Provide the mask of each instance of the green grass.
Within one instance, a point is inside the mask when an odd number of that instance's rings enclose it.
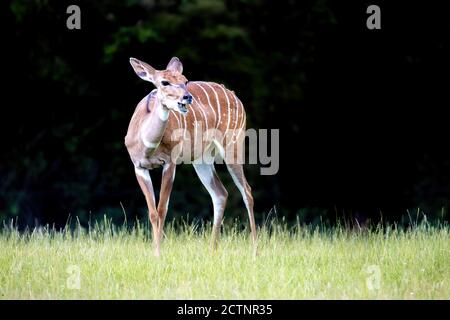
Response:
[[[73,232],[43,228],[21,234],[15,228],[4,228],[0,235],[0,298],[5,299],[290,299],[450,299],[450,236],[448,226],[432,227],[425,223],[411,229],[379,228],[375,231],[349,231],[339,227],[321,230],[308,227],[289,228],[280,222],[259,229],[259,256],[254,260],[248,232],[237,231],[237,227],[225,227],[217,252],[209,250],[209,228],[197,230],[191,225],[177,228],[169,224],[166,230],[167,237],[162,245],[162,255],[159,259],[154,256],[150,240],[144,227],[139,225],[132,229],[116,228],[108,224],[97,225],[88,232],[80,227]],[[76,281],[77,269],[80,275],[79,290]]]

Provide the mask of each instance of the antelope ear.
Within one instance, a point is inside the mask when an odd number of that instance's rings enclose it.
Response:
[[[144,80],[154,83],[154,77],[156,70],[148,64],[144,62],[134,58],[130,58],[129,61],[135,72],[138,76]]]
[[[173,57],[168,64],[166,69],[169,70],[176,71],[180,73],[184,72],[183,71],[183,66],[181,62],[177,57]]]

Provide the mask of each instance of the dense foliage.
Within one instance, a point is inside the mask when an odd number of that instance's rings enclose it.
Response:
[[[365,1],[346,6],[326,0],[284,1],[243,0],[239,1],[210,0],[160,1],[156,0],[98,1],[76,1],[81,9],[82,30],[67,30],[66,25],[68,1],[46,0],[14,0],[0,4],[8,26],[2,50],[6,53],[4,79],[7,85],[3,103],[2,150],[0,157],[0,219],[18,218],[20,225],[51,222],[64,225],[69,215],[78,217],[83,222],[105,214],[121,222],[124,212],[129,218],[145,216],[145,203],[134,177],[132,167],[122,140],[136,103],[153,88],[135,76],[127,61],[131,55],[162,69],[173,55],[181,57],[187,79],[217,81],[236,91],[247,109],[249,128],[280,128],[281,145],[280,170],[276,176],[260,176],[257,165],[245,167],[255,194],[258,221],[274,207],[278,213],[292,219],[299,213],[303,219],[311,220],[345,214],[361,217],[383,215],[397,218],[409,208],[420,207],[431,215],[446,217],[450,188],[450,161],[442,149],[445,144],[445,121],[441,113],[448,82],[438,81],[448,67],[449,29],[444,10],[432,11],[443,18],[428,16],[428,11],[422,10],[426,23],[416,25],[418,8],[383,8],[383,30],[371,34],[365,27]],[[178,169],[169,215],[211,216],[210,200],[189,165]],[[226,212],[227,217],[244,217],[244,207],[237,192],[232,192]],[[228,190],[237,191],[223,168],[218,167]],[[422,111],[412,111],[412,104],[423,106]],[[158,171],[153,176],[158,186]]]

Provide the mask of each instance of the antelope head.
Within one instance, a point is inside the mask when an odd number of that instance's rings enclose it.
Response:
[[[188,92],[186,87],[187,81],[186,77],[182,74],[183,70],[183,66],[181,62],[177,57],[173,57],[168,64],[166,70],[157,70],[148,64],[135,58],[130,58],[130,62],[136,74],[141,78],[154,84],[157,89],[156,95],[162,106],[170,110],[174,110],[179,112],[182,114],[186,114],[188,110],[186,105],[192,103],[192,95]]]

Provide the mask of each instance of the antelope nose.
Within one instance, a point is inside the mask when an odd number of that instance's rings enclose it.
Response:
[[[183,98],[183,100],[187,100],[189,104],[192,103],[192,97],[189,93],[188,95],[184,95]]]

